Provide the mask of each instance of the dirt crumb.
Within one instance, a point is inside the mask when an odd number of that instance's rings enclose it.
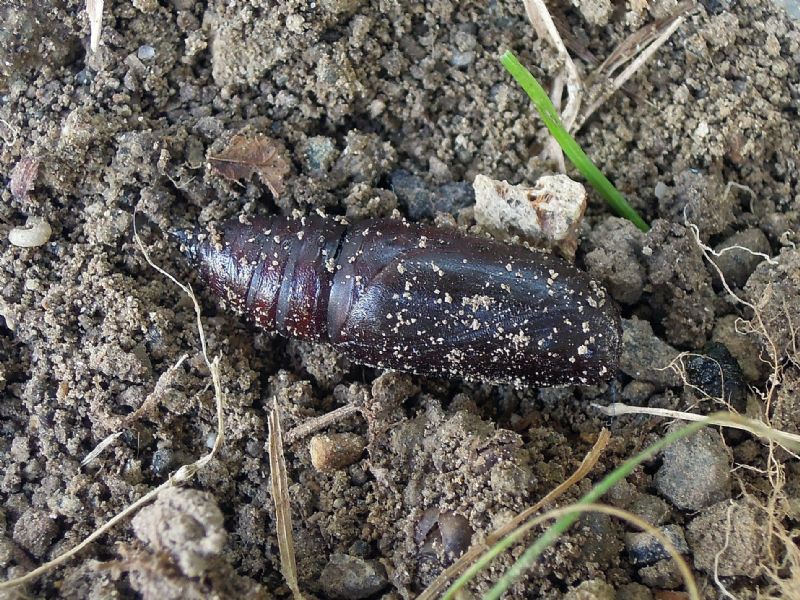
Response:
[[[646,381],[662,387],[675,387],[681,384],[678,374],[668,366],[678,356],[679,352],[653,334],[652,328],[648,322],[634,318],[629,320],[623,319],[622,353],[620,359],[620,370],[640,381]]]
[[[713,327],[718,302],[712,286],[711,277],[705,265],[702,254],[690,232],[681,225],[657,219],[653,224],[643,248],[648,274],[648,301],[654,312],[659,317],[666,334],[667,341],[675,346],[696,349],[702,348]]]
[[[608,289],[614,299],[621,303],[632,304],[638,302],[644,290],[646,278],[646,271],[642,261],[642,249],[646,235],[638,229],[628,220],[614,217],[609,217],[594,227],[589,235],[588,251],[585,257],[586,266],[589,272]]]
[[[746,298],[758,307],[765,327],[782,359],[788,357],[798,357],[798,342],[796,332],[800,331],[800,249],[784,248],[777,257],[777,264],[762,262],[748,280],[745,289]]]
[[[207,569],[210,561],[220,553],[225,544],[227,536],[223,524],[223,516],[211,495],[200,491],[175,487],[170,487],[160,494],[154,504],[143,509],[137,514],[132,523],[137,537],[157,551],[164,551],[170,554],[183,573],[189,577],[199,576]]]
[[[22,548],[35,557],[40,559],[44,557],[58,534],[59,528],[53,516],[44,511],[34,508],[30,508],[21,515],[14,525],[13,534],[13,540]]]
[[[765,549],[765,531],[766,525],[762,510],[743,501],[724,501],[713,505],[706,511],[690,522],[687,528],[687,540],[693,552],[695,567],[707,573],[713,573],[715,569],[715,557],[720,557],[716,567],[718,574],[723,577],[743,576],[753,578],[761,572],[761,562]]]
[[[564,600],[615,600],[616,594],[614,587],[601,580],[590,580],[584,582],[577,586],[571,589],[563,596]]]
[[[341,554],[334,554],[321,574],[320,584],[325,593],[332,598],[360,600],[375,595],[388,586],[385,571],[382,566],[374,561],[366,561],[358,557]]]

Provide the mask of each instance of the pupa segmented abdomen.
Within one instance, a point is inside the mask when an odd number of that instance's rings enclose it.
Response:
[[[249,223],[230,221],[204,234],[183,234],[182,241],[199,268],[202,279],[224,302],[262,327],[288,336],[328,343],[358,363],[419,373],[534,386],[550,386],[577,383],[595,383],[614,375],[620,350],[621,331],[618,310],[602,289],[584,273],[555,256],[450,230],[389,219],[378,219],[352,224],[317,216],[294,219],[276,217],[255,219]]]

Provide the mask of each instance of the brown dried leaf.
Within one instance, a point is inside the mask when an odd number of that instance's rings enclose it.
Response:
[[[39,158],[29,157],[24,157],[15,166],[12,171],[10,181],[10,190],[13,196],[18,200],[23,200],[27,198],[28,194],[34,187],[34,183],[40,162]]]
[[[290,166],[285,157],[286,151],[282,143],[260,134],[251,137],[237,135],[232,138],[226,148],[219,154],[208,158],[209,163],[214,170],[224,177],[231,180],[248,179],[255,173],[267,185],[274,196],[278,197],[284,189],[283,179],[289,172]]]

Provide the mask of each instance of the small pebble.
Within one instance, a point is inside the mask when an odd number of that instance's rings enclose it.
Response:
[[[473,50],[462,52],[463,51],[454,50],[452,54],[451,60],[450,61],[453,66],[458,67],[466,67],[474,61],[476,54]]]
[[[641,494],[628,508],[631,512],[639,516],[651,524],[657,526],[665,524],[672,515],[672,511],[667,502],[657,496],[650,494]]]
[[[381,564],[373,560],[365,560],[359,557],[343,554],[333,554],[320,575],[319,583],[325,595],[332,598],[351,600],[359,600],[377,594],[387,587],[389,583],[386,576],[385,570]]]
[[[638,532],[625,535],[625,545],[633,565],[649,565],[671,556],[656,538],[647,532]],[[680,554],[687,554],[689,550],[681,527],[675,524],[671,524],[660,528],[661,533],[666,536]]]
[[[39,217],[28,217],[24,226],[13,228],[8,235],[9,242],[13,245],[19,247],[29,248],[41,246],[48,242],[52,233],[51,227],[47,221]]]
[[[301,158],[306,171],[315,176],[320,176],[329,171],[339,155],[335,142],[332,138],[321,136],[315,136],[307,139],[301,150]]]
[[[140,60],[144,61],[153,59],[155,56],[155,50],[152,46],[148,45],[143,45],[138,48],[137,52],[137,56]]]
[[[652,588],[665,590],[675,589],[683,585],[683,580],[674,562],[671,558],[669,559],[663,559],[651,565],[642,567],[638,572],[639,577],[644,584]]]
[[[158,448],[153,454],[151,464],[151,469],[154,475],[158,478],[164,477],[168,475],[170,471],[176,463],[176,458],[172,449],[168,448]]]
[[[626,384],[621,393],[622,398],[625,402],[637,405],[644,405],[649,398],[653,395],[657,388],[652,383],[634,380]]]
[[[719,435],[709,430],[702,430],[686,438],[682,439],[667,447],[663,453],[663,463],[656,474],[655,481],[657,490],[674,505],[683,510],[698,510],[731,496],[731,475],[728,455]]]
[[[309,445],[312,464],[317,471],[325,473],[340,470],[358,461],[363,453],[366,443],[365,439],[358,435],[350,433],[341,433],[337,434],[320,434],[311,438]]]
[[[738,363],[725,346],[716,342],[712,342],[705,347],[703,355],[696,355],[688,357],[685,364],[688,382],[712,398],[721,399],[730,404],[739,412],[745,412],[747,399],[747,388],[742,371]]]

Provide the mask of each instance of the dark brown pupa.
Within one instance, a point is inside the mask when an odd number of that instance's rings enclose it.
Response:
[[[354,361],[371,366],[448,377],[455,376],[490,382],[507,382],[517,386],[547,386],[596,383],[614,375],[620,350],[621,331],[618,310],[601,287],[576,268],[555,256],[450,230],[385,218],[349,224],[342,220],[314,216],[295,218],[276,217],[256,218],[247,224],[232,220],[205,232],[176,233],[206,284],[231,308],[264,328],[291,337],[329,343]]]

